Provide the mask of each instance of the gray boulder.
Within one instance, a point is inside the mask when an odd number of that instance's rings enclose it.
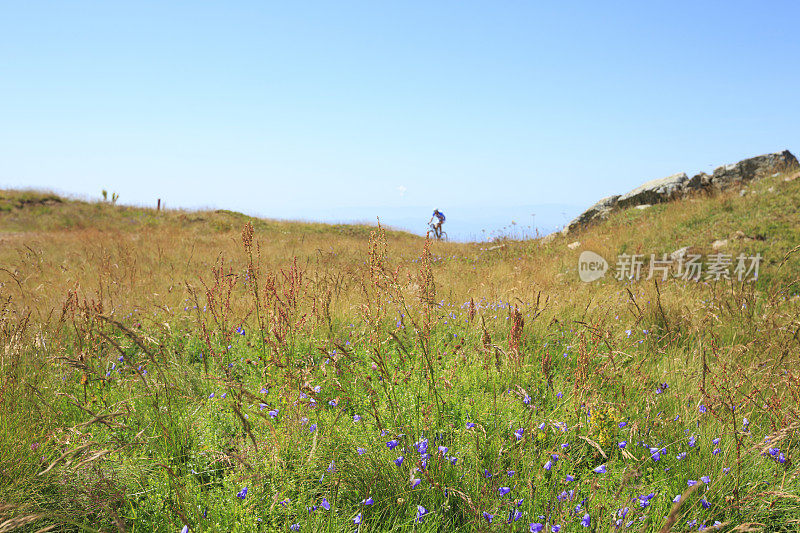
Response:
[[[798,162],[794,155],[786,151],[763,155],[743,160],[737,163],[721,166],[714,170],[710,184],[720,189],[724,189],[732,186],[751,181],[757,178],[777,172],[785,171],[797,166]]]
[[[685,173],[679,173],[667,177],[649,181],[625,194],[620,197],[617,202],[617,207],[622,208],[647,204],[654,204],[668,201],[681,195],[684,189],[685,185],[689,180]]]
[[[710,185],[712,177],[705,173],[701,172],[690,179],[685,183],[684,188],[685,191],[696,190],[704,189]]]
[[[620,195],[614,195],[602,199],[582,213],[568,224],[562,231],[564,235],[577,228],[585,225],[596,220],[601,220],[606,218],[615,208]]]

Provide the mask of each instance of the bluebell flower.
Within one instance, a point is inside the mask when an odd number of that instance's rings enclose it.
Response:
[[[565,480],[567,483],[570,482],[574,481],[574,476],[570,475],[566,475]]]
[[[244,500],[246,496],[248,491],[248,487],[245,487],[242,489],[236,494],[237,498]]]
[[[502,496],[503,496],[510,492],[512,490],[508,487],[500,487],[498,490],[499,495]]]
[[[420,485],[421,483],[421,479],[412,477],[410,481],[411,488],[413,489]]]
[[[626,447],[627,443],[628,442],[623,440],[618,443],[618,447],[621,449],[623,449]]]
[[[295,523],[290,526],[290,530],[293,531],[300,531],[300,525],[299,523]]]
[[[357,447],[357,453],[360,455],[364,455],[362,454],[366,453],[366,449],[359,447]]]
[[[353,520],[353,521],[355,525],[359,525],[361,523],[362,519],[362,513],[358,513],[354,519]]]
[[[320,506],[326,510],[330,510],[330,504],[326,498],[323,498],[320,504]]]
[[[404,458],[403,456],[399,456],[398,458],[394,460],[394,462],[398,467],[402,465]]]
[[[710,507],[710,503],[706,501],[703,497],[700,501],[700,502],[704,509],[708,509]]]
[[[515,434],[516,440],[520,440],[523,438],[524,432],[524,428],[518,428],[520,429],[516,430],[514,434]]]
[[[530,523],[530,530],[529,528],[530,533],[539,533],[544,529],[544,525],[541,523]]]
[[[362,502],[363,505],[371,505],[375,502],[374,501],[372,497],[365,498]]]
[[[679,502],[681,499],[681,494],[679,494],[675,496],[672,501],[675,503]]]
[[[490,523],[492,523],[493,517],[493,515],[485,511],[482,514],[485,519]]]
[[[511,470],[507,471],[507,476],[509,477],[513,477],[515,473],[515,471],[514,470]]]
[[[606,473],[607,469],[605,464],[604,464],[597,467],[593,470],[595,473],[602,474]]]
[[[415,447],[420,454],[423,455],[427,453],[428,447],[428,443],[429,443],[428,439],[424,439],[415,443]]]
[[[362,420],[362,417],[359,415],[357,414],[353,416],[353,420],[354,422],[358,422]]]
[[[428,510],[423,507],[422,505],[418,505],[417,508],[417,512],[415,520],[420,523],[422,522],[425,515],[428,514]]]
[[[702,475],[701,480],[704,484],[708,484],[712,481],[711,480],[709,476],[703,476]]]
[[[475,424],[471,422],[466,422],[466,428],[469,429],[470,429],[475,426]]]
[[[768,451],[770,455],[774,458],[780,453],[780,452],[779,448],[775,447],[774,448],[770,448]]]
[[[586,528],[590,527],[591,523],[591,518],[590,516],[587,512],[583,517],[581,521],[581,525]]]
[[[651,455],[651,459],[655,462],[660,460],[660,450],[657,448],[650,448]]]
[[[551,460],[549,460],[544,464],[544,468],[546,471],[550,471],[552,467],[552,463]]]
[[[399,445],[399,440],[395,439],[389,440],[386,444],[389,449],[393,449],[397,446]]]
[[[551,532],[553,533],[557,533],[560,531],[561,527],[560,525],[556,524],[551,527]]]

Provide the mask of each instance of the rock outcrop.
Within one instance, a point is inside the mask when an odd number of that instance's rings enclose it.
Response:
[[[585,211],[575,219],[564,229],[563,233],[565,233],[599,219],[605,219],[615,208],[620,195],[615,195],[602,199]]]
[[[712,175],[701,173],[689,178],[684,172],[667,177],[649,181],[625,194],[611,196],[601,200],[579,215],[562,230],[563,235],[595,221],[606,219],[614,210],[632,207],[656,204],[678,199],[702,190],[713,190],[717,191],[739,186],[747,182],[778,172],[784,172],[798,166],[798,160],[786,149],[785,151],[763,155],[743,160],[734,164],[722,166],[715,169]]]
[[[686,183],[690,180],[684,172],[667,177],[649,181],[627,193],[619,197],[617,204],[617,208],[623,208],[647,204],[651,205],[656,203],[660,203],[674,198],[680,196]]]
[[[710,181],[713,186],[722,189],[741,184],[771,173],[788,170],[792,166],[797,166],[798,160],[788,151],[764,155],[744,160],[734,164],[722,166],[715,169]]]

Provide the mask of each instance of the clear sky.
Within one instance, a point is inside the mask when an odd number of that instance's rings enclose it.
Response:
[[[154,205],[157,197],[172,207],[219,207],[272,217],[366,219],[386,208],[427,219],[433,207],[464,213],[494,210],[523,213],[543,204],[572,206],[575,212],[603,197],[679,171],[696,172],[758,154],[785,149],[800,151],[800,2],[686,2],[384,1],[94,2],[5,2],[0,13],[0,187],[46,188],[95,199],[103,188],[119,193],[122,203]]]

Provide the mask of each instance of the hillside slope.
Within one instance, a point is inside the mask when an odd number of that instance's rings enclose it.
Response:
[[[412,235],[357,228],[263,221],[228,212],[171,212],[67,201],[46,194],[3,191],[0,207],[0,530],[127,531],[404,531],[605,531],[636,527],[642,533],[745,525],[746,531],[794,531],[800,523],[800,375],[800,301],[797,297],[800,179],[788,172],[749,183],[746,190],[705,193],[641,209],[617,210],[596,225],[547,239],[471,244],[428,242]],[[680,249],[705,256],[715,251],[763,257],[758,279],[617,279],[612,273],[589,283],[580,281],[578,259],[587,250],[603,256],[613,268],[620,254],[641,254],[645,261]]]

